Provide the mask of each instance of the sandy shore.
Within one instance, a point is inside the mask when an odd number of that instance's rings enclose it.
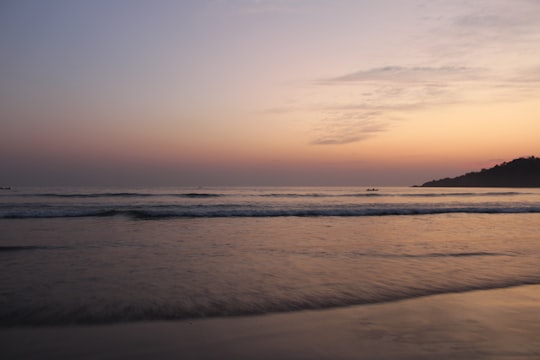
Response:
[[[188,321],[156,322],[76,327],[30,328],[4,328],[0,330],[0,343],[2,359],[116,359],[120,358],[129,359],[540,359],[540,286],[523,286],[513,288],[440,295],[389,303],[316,311],[308,311],[247,317],[203,319]]]

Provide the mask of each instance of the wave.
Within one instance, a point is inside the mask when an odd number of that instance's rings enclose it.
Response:
[[[492,197],[499,196],[506,196],[525,195],[528,193],[518,192],[471,192],[449,193],[399,193],[368,192],[364,193],[353,193],[339,194],[317,193],[277,193],[254,195],[255,196],[282,198],[306,198],[343,197],[417,197],[421,198],[425,197],[429,198],[442,197],[463,197],[486,196]]]
[[[24,245],[18,245],[16,246],[0,246],[0,253],[7,252],[31,251],[38,250],[64,249],[63,248],[65,247],[57,246],[46,246]]]
[[[183,320],[201,318],[262,315],[272,313],[328,309],[332,308],[385,303],[436,295],[506,288],[527,285],[540,285],[540,279],[534,277],[529,279],[500,281],[469,285],[437,286],[426,288],[419,287],[390,290],[382,290],[375,293],[352,293],[348,291],[336,291],[331,295],[320,295],[280,298],[265,297],[250,300],[230,299],[222,298],[200,303],[194,303],[190,301],[169,299],[128,302],[115,301],[102,299],[98,302],[87,301],[75,304],[48,302],[25,306],[3,307],[0,311],[0,327],[29,326],[54,326],[87,325],[120,323],[144,321]]]
[[[124,192],[117,192],[113,193],[77,193],[73,194],[51,193],[20,194],[16,196],[33,197],[56,198],[122,198],[145,197],[175,197],[198,198],[205,198],[225,196],[224,194],[204,193],[174,193],[170,194],[148,193]]]
[[[204,193],[186,193],[184,194],[172,194],[167,196],[171,196],[184,197],[195,198],[207,198],[218,197],[227,196],[224,194]]]
[[[355,252],[350,255],[356,256],[360,256],[382,258],[439,258],[450,257],[454,258],[465,257],[475,257],[508,256],[516,256],[516,254],[505,253],[491,252],[468,252],[446,253],[437,253],[415,254],[391,254],[381,253],[359,252]]]
[[[405,257],[470,257],[491,256],[515,256],[510,254],[505,253],[487,252],[459,252],[457,253],[435,253],[412,255],[405,255]]]
[[[463,197],[484,196],[488,196],[492,197],[497,196],[507,196],[522,195],[526,195],[526,193],[520,192],[462,192],[460,193],[414,193],[402,194],[399,196],[412,197]]]
[[[505,214],[540,213],[540,206],[502,207],[443,207],[439,208],[421,207],[356,207],[306,208],[271,208],[248,206],[237,207],[224,205],[226,206],[215,206],[177,207],[167,206],[163,208],[157,207],[145,209],[66,209],[68,210],[51,208],[5,211],[0,217],[5,219],[50,218],[95,217],[109,217],[120,216],[135,219],[197,218],[254,217],[345,217],[382,216],[429,215],[459,213],[482,214]]]

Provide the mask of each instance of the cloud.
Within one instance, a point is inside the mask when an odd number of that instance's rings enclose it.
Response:
[[[311,145],[340,145],[369,140],[391,130],[396,119],[405,120],[415,112],[437,107],[448,106],[463,103],[480,103],[521,101],[536,95],[540,84],[540,66],[519,70],[513,75],[495,73],[483,68],[455,66],[427,67],[386,66],[356,72],[334,77],[325,82],[333,85],[325,88],[331,93],[357,93],[357,97],[352,96],[350,101],[335,101],[319,105],[319,110],[327,112],[327,116],[320,120],[320,124],[316,129]]]
[[[516,76],[511,78],[511,81],[519,83],[521,83],[524,85],[536,83],[540,83],[540,65],[537,66],[520,70]]]
[[[510,6],[498,6],[494,1],[492,6],[487,8],[469,12],[468,14],[457,16],[454,21],[454,25],[463,28],[469,28],[495,30],[501,33],[505,33],[510,36],[517,35],[521,35],[526,29],[539,28],[537,17],[540,2],[536,1],[522,1],[520,6],[510,5],[509,3],[505,3]]]
[[[328,136],[324,137],[318,138],[312,141],[311,144],[316,145],[338,145],[352,143],[360,141],[368,138],[368,136]]]
[[[489,28],[496,28],[498,29],[503,28],[514,27],[518,27],[522,25],[522,23],[516,19],[506,17],[498,15],[474,14],[467,14],[469,15],[461,16],[456,18],[455,23],[457,26],[464,27]]]
[[[417,66],[413,67],[397,66],[386,66],[366,70],[362,70],[328,79],[322,81],[325,83],[358,82],[376,81],[393,82],[424,82],[459,81],[471,80],[478,77],[486,70],[478,68],[473,68],[461,66],[445,66],[437,67]]]
[[[463,104],[484,104],[523,101],[538,95],[540,81],[540,66],[535,67],[540,51],[536,46],[540,40],[540,23],[538,19],[540,0],[517,0],[513,2],[502,0],[479,0],[466,5],[444,2],[427,2],[422,10],[420,31],[411,42],[411,49],[416,51],[415,57],[403,62],[365,68],[315,80],[315,85],[323,95],[319,96],[318,110],[333,114],[320,119],[312,144],[335,145],[364,141],[391,131],[396,118],[404,120],[413,118],[415,112]],[[362,121],[343,120],[348,116],[355,116],[369,112],[378,113],[370,120],[378,122],[377,131],[371,132]],[[415,63],[414,58],[422,58],[423,63]]]
[[[314,145],[334,145],[345,144],[363,141],[373,137],[377,134],[388,130],[388,121],[380,117],[382,112],[374,111],[365,111],[363,112],[339,112],[331,113],[322,121],[320,126],[315,131],[315,139],[310,142]]]
[[[432,106],[453,104],[461,98],[458,90],[462,87],[470,87],[472,84],[468,82],[462,84],[459,82],[454,83],[441,81],[437,82],[408,82],[396,79],[395,82],[387,81],[351,81],[339,82],[330,88],[331,92],[334,88],[337,93],[344,87],[350,92],[354,92],[357,87],[359,95],[346,102],[342,102],[324,105],[326,110],[351,110],[378,111],[382,113],[397,112],[406,112],[422,110]]]
[[[517,0],[513,1],[497,0],[479,0],[472,2],[468,2],[466,6],[454,4],[443,9],[433,5],[434,12],[426,20],[430,27],[423,38],[427,47],[431,49],[431,55],[435,58],[445,57],[449,60],[465,61],[469,64],[477,59],[491,62],[494,56],[522,53],[527,52],[532,54],[540,38],[540,22],[538,22],[538,15],[540,8],[540,0]]]
[[[337,95],[328,97],[336,100],[320,105],[320,110],[331,114],[321,120],[312,144],[323,145],[336,145],[364,141],[390,131],[395,120],[407,118],[412,112],[424,110],[436,106],[450,105],[462,101],[463,91],[486,77],[489,72],[486,69],[452,65],[442,66],[408,66],[394,65],[361,70],[327,79],[318,83],[320,85],[332,85],[322,87],[328,93]],[[348,94],[346,98],[337,94]]]

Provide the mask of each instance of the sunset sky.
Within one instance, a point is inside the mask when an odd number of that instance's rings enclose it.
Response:
[[[53,0],[4,0],[0,4],[0,185],[361,185],[416,185],[435,178],[457,175],[522,156],[540,155],[540,1],[536,0],[376,0],[205,0],[181,1],[95,0],[91,1]]]

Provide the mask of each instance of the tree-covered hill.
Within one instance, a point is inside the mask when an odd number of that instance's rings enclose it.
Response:
[[[468,173],[454,178],[447,178],[426,182],[421,187],[540,187],[540,158],[532,156],[527,158],[520,158],[497,165],[489,169],[482,169],[481,171]]]

